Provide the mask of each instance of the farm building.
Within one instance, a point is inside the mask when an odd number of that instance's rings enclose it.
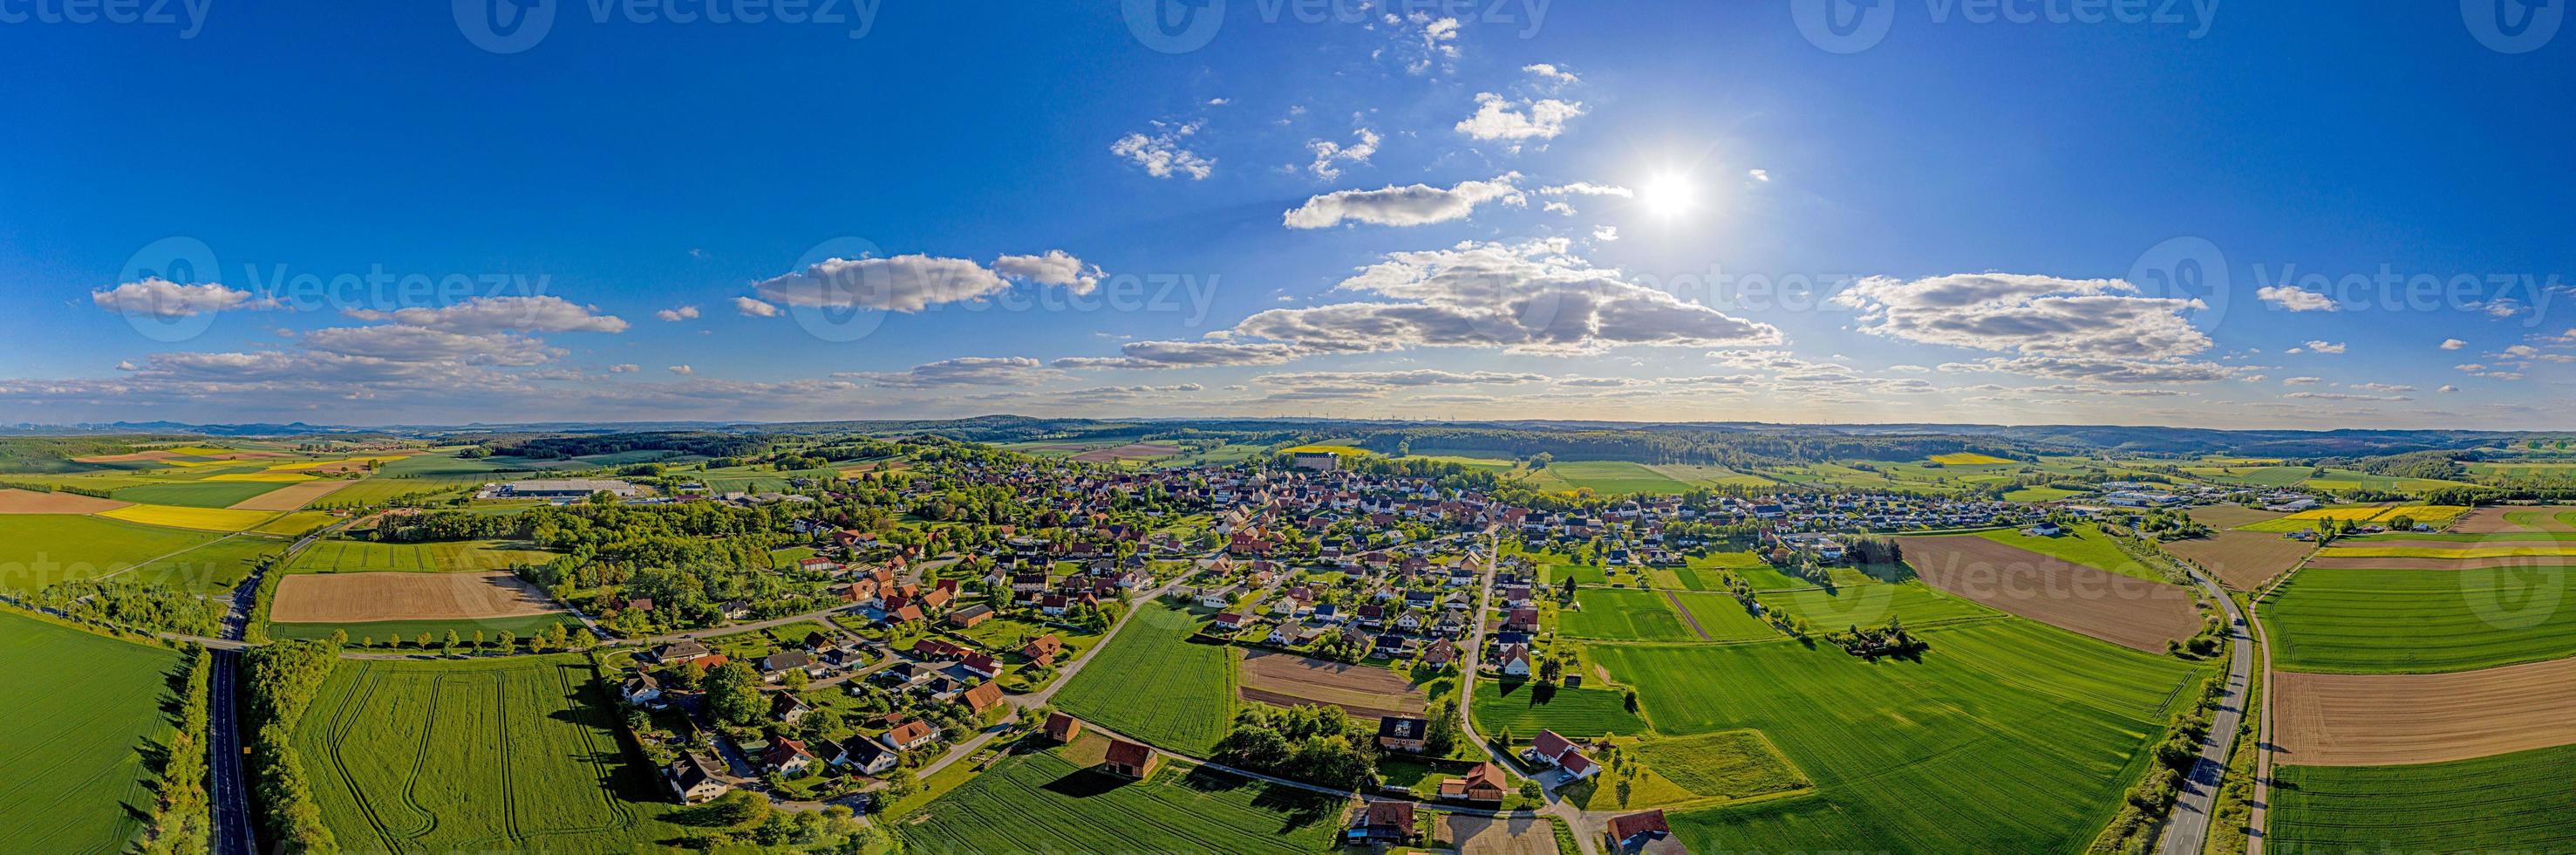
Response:
[[[1082,731],[1082,722],[1062,712],[1055,712],[1050,714],[1043,727],[1044,735],[1051,741],[1062,744],[1071,742]]]
[[[1662,810],[1651,810],[1617,817],[1610,820],[1606,834],[1612,851],[1624,855],[1688,855],[1688,849],[1673,835]]]
[[[1507,781],[1501,768],[1493,763],[1478,763],[1462,777],[1444,779],[1439,786],[1440,797],[1447,800],[1459,800],[1477,802],[1499,802],[1505,797]]]
[[[1142,779],[1150,776],[1160,758],[1147,746],[1123,740],[1114,740],[1107,753],[1101,768],[1112,774],[1135,779]]]
[[[1367,803],[1362,810],[1357,821],[1346,833],[1346,843],[1352,845],[1402,845],[1412,840],[1416,833],[1414,803],[1406,801],[1377,801]]]
[[[564,479],[560,480],[531,480],[504,483],[491,494],[494,498],[529,498],[555,500],[586,498],[594,494],[604,492],[623,498],[633,498],[643,495],[643,490],[625,481],[606,479]]]

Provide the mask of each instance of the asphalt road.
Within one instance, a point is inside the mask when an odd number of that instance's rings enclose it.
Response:
[[[2246,706],[2255,642],[2249,635],[2246,617],[2224,590],[2195,570],[2192,576],[2221,604],[2229,617],[2232,654],[2228,682],[2199,759],[2188,776],[2160,834],[2159,852],[2165,855],[2196,855],[2204,850],[2212,819],[2212,810],[2238,736]]]
[[[247,790],[243,767],[243,749],[236,717],[235,696],[240,653],[232,650],[211,650],[211,656],[209,728],[210,772],[215,831],[213,852],[217,855],[255,855],[259,850],[247,801]]]

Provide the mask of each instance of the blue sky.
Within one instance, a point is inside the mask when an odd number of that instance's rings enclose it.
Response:
[[[732,21],[748,0],[542,2],[515,35],[495,36],[478,4],[233,4],[164,7],[171,20],[65,21],[58,4],[0,3],[0,66],[12,76],[0,151],[0,422],[292,420],[353,424],[550,420],[1269,415],[1677,420],[2051,422],[2308,427],[2564,427],[2576,348],[2567,81],[2576,69],[2576,35],[2556,35],[2563,2],[2514,37],[2448,3],[2377,9],[2364,21],[2281,5],[1886,2],[1856,37],[1799,26],[1831,2],[1332,4],[1215,0],[1198,29],[1163,37],[1149,0],[1048,4],[836,3],[821,22]],[[331,287],[375,274],[444,287]],[[2049,22],[2050,11],[2103,10],[2104,20]]]

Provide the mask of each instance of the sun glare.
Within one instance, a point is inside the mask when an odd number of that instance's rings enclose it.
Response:
[[[1675,173],[1656,175],[1639,188],[1638,201],[1652,214],[1666,219],[1682,217],[1699,206],[1698,187],[1689,176]]]

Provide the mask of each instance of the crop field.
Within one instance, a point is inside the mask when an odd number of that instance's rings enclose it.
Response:
[[[1704,633],[1706,640],[1721,642],[1769,640],[1780,637],[1781,633],[1746,610],[1743,605],[1730,594],[1719,592],[1653,592],[1669,599],[1682,611],[1686,632],[1691,632],[1690,640],[1698,641]]]
[[[276,472],[261,471],[257,472],[225,473],[208,476],[202,481],[212,483],[256,483],[279,484],[310,483],[321,479],[316,476],[295,472]]]
[[[0,515],[59,514],[88,514],[122,507],[129,503],[72,493],[36,491],[0,488]]]
[[[1680,641],[1700,638],[1674,609],[1663,593],[1638,589],[1584,588],[1577,591],[1579,609],[1558,612],[1559,631],[1570,637],[1609,640]]]
[[[1898,538],[1910,566],[1932,587],[1989,607],[2143,651],[2162,653],[2170,641],[2191,637],[2203,625],[2190,593],[2179,587],[2116,574],[1973,535]]]
[[[488,640],[497,640],[499,632],[510,632],[518,639],[526,639],[559,623],[574,632],[584,631],[578,620],[559,612],[527,616],[437,620],[405,620],[339,623],[272,623],[267,626],[271,638],[317,640],[330,638],[334,632],[344,633],[351,644],[369,640],[376,642],[411,642],[426,633],[435,641],[443,641],[446,632],[453,631],[469,642],[478,631]]]
[[[2522,543],[2491,539],[2483,542],[2443,542],[2409,545],[2399,541],[2331,545],[2320,552],[2321,558],[2432,558],[2454,560],[2529,557],[2576,557],[2576,542],[2562,541]]]
[[[2209,672],[2164,656],[2130,651],[2025,621],[2001,620],[1927,630],[1924,661],[1867,663],[1830,646],[1812,650],[1793,642],[1705,646],[1605,646],[1591,648],[1596,658],[1635,688],[1659,733],[1674,735],[1759,729],[1816,785],[1816,794],[1674,814],[1675,829],[1695,851],[2067,851],[2079,849],[2109,820],[2125,787],[2140,774],[2173,704]]]
[[[1690,489],[1691,485],[1650,468],[1644,464],[1625,461],[1557,461],[1529,473],[1533,485],[1543,489],[1558,490],[1588,489],[1600,494],[1678,494]]]
[[[1501,473],[1507,473],[1516,470],[1518,465],[1514,460],[1478,457],[1410,454],[1406,459],[1458,464],[1471,470]]]
[[[2002,530],[1983,532],[1976,536],[2021,549],[2058,558],[2073,563],[2157,583],[2168,581],[2160,574],[2140,565],[2120,550],[2106,534],[2078,527],[2052,537],[2027,536],[2016,530]]]
[[[431,852],[545,849],[560,852],[629,852],[687,833],[662,819],[677,810],[651,769],[630,756],[619,744],[613,700],[586,663],[574,657],[545,657],[470,662],[342,661],[335,667],[297,731],[295,740],[324,821],[344,848],[358,851]]]
[[[2275,806],[2268,821],[2271,846],[2298,852],[2576,852],[2576,789],[2576,745],[2437,764],[2351,767],[2281,766],[2276,768]]]
[[[195,548],[129,569],[114,575],[115,579],[163,584],[195,594],[216,594],[229,591],[249,576],[261,560],[284,551],[289,544],[283,540],[247,534],[238,534],[208,542]]]
[[[1056,696],[1054,702],[1066,711],[1107,728],[1170,749],[1205,757],[1231,724],[1237,693],[1239,648],[1191,643],[1199,622],[1187,612],[1158,602],[1141,604],[1125,626]]]
[[[1847,585],[1830,590],[1811,588],[1779,592],[1759,592],[1756,597],[1766,605],[1807,621],[1819,631],[1830,631],[1856,625],[1865,626],[1882,625],[1892,617],[1912,628],[1946,622],[2000,617],[2001,613],[1963,598],[1947,595],[1918,582]]]
[[[486,478],[418,477],[391,478],[380,474],[349,485],[327,496],[324,501],[330,505],[365,505],[458,492],[477,487],[493,479]]]
[[[920,813],[927,819],[894,823],[908,851],[930,855],[1060,852],[1213,852],[1300,855],[1332,851],[1347,801],[1189,767],[1161,768],[1148,781],[1130,781],[1077,765],[1056,751],[1017,755],[929,803]]]
[[[2576,532],[2576,507],[2552,506],[2536,507],[2494,507],[2478,509],[2466,515],[2450,530],[2467,534],[2488,534],[2518,532]]]
[[[771,492],[789,489],[793,479],[826,480],[839,477],[837,470],[831,468],[783,471],[745,467],[733,467],[707,470],[702,473],[672,473],[681,477],[694,477],[714,492]]]
[[[518,618],[553,613],[559,609],[543,590],[504,572],[472,573],[378,572],[291,574],[279,579],[271,609],[271,620],[278,623],[353,623],[402,620],[463,622],[488,618]]]
[[[1420,715],[1429,700],[1426,690],[1390,668],[1361,664],[1349,664],[1266,651],[1247,651],[1241,664],[1239,695],[1245,700],[1281,706],[1314,705],[1339,705],[1357,720],[1373,720],[1380,717]]]
[[[1329,453],[1348,456],[1363,456],[1371,454],[1370,451],[1352,446],[1336,444],[1308,444],[1282,449],[1280,453]]]
[[[2560,659],[2478,670],[2432,674],[2325,674],[2281,672],[2276,675],[2275,741],[2280,762],[2304,765],[2388,765],[2444,762],[2576,743],[2576,659]]]
[[[228,507],[238,510],[275,511],[281,512],[298,510],[315,501],[358,482],[344,480],[327,480],[292,484],[242,501]]]
[[[2040,503],[2064,500],[2086,495],[2078,491],[2046,486],[2020,488],[2004,493],[2002,498],[2007,501],[2026,503]]]
[[[63,580],[94,578],[197,547],[216,539],[209,534],[127,523],[93,516],[67,515],[0,515],[0,589],[30,590]]]
[[[1648,730],[1645,721],[1625,709],[1623,693],[1617,690],[1590,688],[1548,690],[1535,682],[1504,683],[1480,678],[1470,707],[1479,733],[1491,736],[1507,730],[1522,741],[1546,728],[1569,737],[1586,738],[1612,733],[1634,735]]]
[[[1691,464],[1660,464],[1647,466],[1651,471],[1691,486],[1767,486],[1777,483],[1772,479],[1722,466]]]
[[[2226,530],[2213,530],[2207,537],[2161,543],[2159,549],[2198,564],[2227,587],[2237,590],[2256,590],[2272,579],[2298,566],[2316,548],[2312,543],[2261,532]]]
[[[247,530],[247,533],[296,538],[333,523],[336,519],[322,512],[300,511],[282,514],[267,522]]]
[[[1606,569],[1600,566],[1565,563],[1544,564],[1544,581],[1551,584],[1559,584],[1567,578],[1572,578],[1580,584],[1591,585],[1607,584]]]
[[[1948,466],[1967,466],[2012,465],[2020,461],[1972,452],[1948,453],[1928,457],[1930,461]]]
[[[2280,670],[2331,673],[2423,673],[2475,669],[2576,655],[2576,591],[2570,591],[2570,569],[2557,566],[2453,571],[2304,569],[2281,586],[2260,612],[2272,639],[2275,663]]]
[[[406,459],[409,455],[375,455],[323,460],[309,460],[269,465],[266,470],[274,472],[339,473],[365,471],[373,464],[389,463]]]
[[[1635,752],[1653,770],[1696,797],[1736,800],[1809,788],[1813,784],[1758,730],[1719,731],[1691,736],[1648,739],[1638,745]]]
[[[142,751],[167,745],[174,724],[160,705],[173,694],[167,677],[179,667],[180,657],[172,651],[106,638],[6,612],[0,615],[0,717],[11,723],[0,739],[0,827],[11,852],[108,853],[128,851],[155,799]]]
[[[289,568],[290,573],[343,572],[482,572],[508,569],[516,565],[545,563],[555,557],[554,553],[511,547],[507,542],[485,541],[393,544],[348,540],[321,540],[303,552]]]
[[[115,491],[114,496],[118,501],[140,504],[176,506],[198,508],[225,508],[279,489],[282,484],[272,482],[200,481],[127,488]]]
[[[100,516],[148,525],[228,533],[246,530],[272,520],[278,514],[269,512],[155,505],[134,505],[102,512]]]

